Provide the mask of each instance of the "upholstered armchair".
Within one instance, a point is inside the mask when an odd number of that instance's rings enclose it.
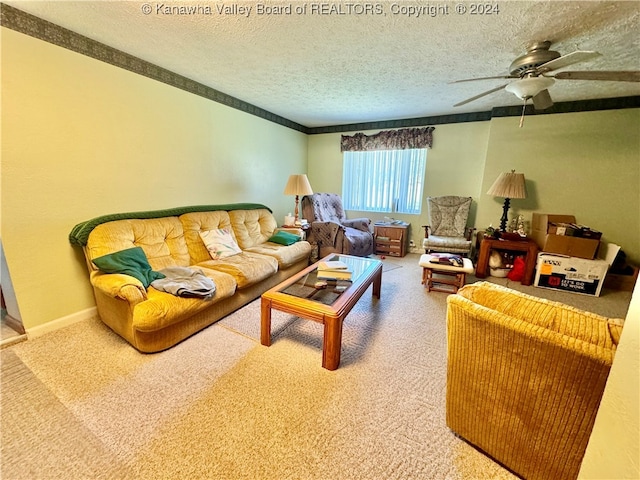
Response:
[[[467,227],[467,223],[472,197],[444,196],[440,197],[427,197],[427,201],[429,213],[429,225],[425,225],[425,237],[422,242],[425,253],[438,252],[455,253],[470,256],[472,245],[471,237],[475,229]]]
[[[530,480],[568,480],[577,478],[616,351],[624,323],[622,319],[607,318],[557,302],[539,298],[488,282],[478,282],[465,286],[447,298],[447,357],[446,424],[457,434],[521,477]]]
[[[312,244],[318,244],[318,254],[320,258],[332,253],[340,253],[358,256],[367,256],[373,253],[374,240],[370,228],[371,220],[367,218],[347,219],[343,208],[341,196],[331,193],[316,193],[311,195],[304,196],[301,201],[303,217],[309,222],[310,227],[307,233],[307,240]]]

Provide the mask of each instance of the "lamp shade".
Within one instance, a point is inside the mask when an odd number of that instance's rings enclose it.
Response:
[[[306,174],[294,174],[290,175],[284,190],[284,195],[308,195],[313,194],[312,189]]]
[[[494,196],[513,199],[514,198],[525,198],[527,197],[524,174],[520,173],[516,173],[513,169],[511,172],[505,173],[501,173],[486,194]]]

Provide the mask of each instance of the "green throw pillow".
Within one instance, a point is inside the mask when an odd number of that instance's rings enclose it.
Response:
[[[149,286],[151,282],[157,279],[165,278],[165,275],[159,272],[153,271],[142,248],[140,247],[134,247],[96,258],[92,261],[100,270],[106,273],[117,273],[126,274],[134,277],[141,281],[145,288]]]
[[[268,241],[276,243],[283,245],[290,245],[300,241],[300,236],[284,231],[279,231],[271,237]]]

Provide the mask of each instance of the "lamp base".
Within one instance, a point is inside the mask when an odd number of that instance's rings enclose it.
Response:
[[[508,211],[510,207],[510,201],[509,197],[504,199],[503,209],[503,213],[500,222],[500,231],[505,233],[508,220]]]
[[[295,201],[294,220],[294,225],[298,226],[300,224],[299,215],[299,195],[295,195]]]

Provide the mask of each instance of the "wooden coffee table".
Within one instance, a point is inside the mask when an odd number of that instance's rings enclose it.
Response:
[[[275,309],[324,324],[322,366],[329,370],[336,370],[340,362],[342,331],[342,325],[345,318],[370,285],[372,285],[372,296],[380,298],[382,271],[382,262],[374,259],[344,255],[331,254],[321,260],[339,260],[347,264],[353,271],[351,281],[337,280],[320,280],[327,282],[327,287],[318,287],[317,268],[319,262],[317,262],[263,294],[261,300],[261,344],[267,346],[271,346],[271,310]]]

